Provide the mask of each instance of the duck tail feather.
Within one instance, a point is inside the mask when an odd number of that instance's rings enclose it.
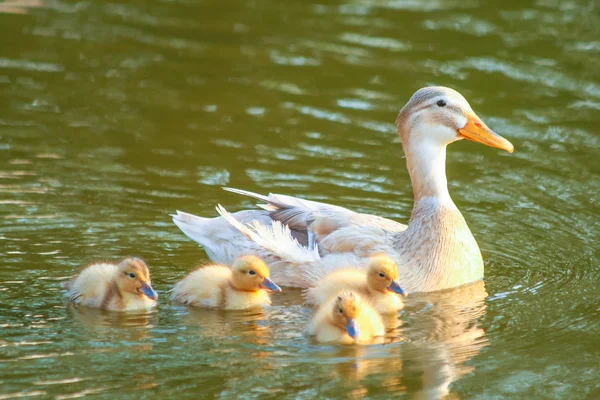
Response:
[[[281,259],[291,263],[299,264],[311,263],[321,259],[317,247],[310,249],[300,244],[292,235],[289,227],[278,221],[274,221],[270,226],[262,224],[255,220],[246,225],[241,223],[236,219],[219,204],[216,211],[232,225],[255,243],[264,249],[272,253]]]
[[[271,194],[267,196],[244,190],[226,187],[223,187],[223,190],[237,194],[253,198],[262,202],[267,203],[266,206],[270,207],[270,211],[276,210],[282,208],[289,208],[289,205],[280,199],[277,195]]]
[[[252,192],[240,189],[225,187],[222,188],[222,189],[229,192],[249,197],[268,203],[270,202],[270,199],[266,196]]]

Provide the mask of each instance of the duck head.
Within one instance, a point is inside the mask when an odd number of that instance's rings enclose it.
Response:
[[[402,296],[406,296],[408,294],[401,287],[398,281],[397,265],[388,255],[379,255],[371,258],[367,271],[367,284],[369,289],[382,292],[389,291],[396,293]]]
[[[465,139],[481,143],[491,147],[502,149],[510,153],[514,152],[514,147],[510,142],[494,132],[477,116],[465,98],[458,91],[445,87],[434,86],[418,89],[402,109],[396,121],[399,134],[406,152],[415,142],[432,142],[444,146],[461,139]]]
[[[346,331],[346,332],[353,340],[358,341],[360,336],[360,332],[357,320],[361,312],[362,300],[359,295],[354,292],[345,292],[338,295],[334,304],[334,308],[332,311],[332,318],[335,325]]]
[[[117,284],[120,290],[126,292],[140,295],[144,295],[153,300],[157,299],[158,295],[151,285],[150,275],[148,267],[144,261],[139,258],[131,257],[123,260],[118,266],[118,271]]]
[[[232,284],[235,289],[245,291],[257,291],[263,289],[276,292],[281,292],[281,288],[270,279],[270,274],[269,269],[265,262],[256,256],[248,256],[237,257],[232,266]]]

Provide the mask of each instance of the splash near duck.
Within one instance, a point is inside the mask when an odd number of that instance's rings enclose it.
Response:
[[[427,87],[418,90],[401,110],[396,121],[413,187],[414,205],[408,225],[373,215],[357,213],[341,207],[278,194],[263,195],[235,189],[226,190],[260,200],[262,210],[248,210],[231,214],[219,206],[220,218],[204,218],[178,211],[172,220],[187,236],[201,245],[214,262],[229,263],[243,252],[256,255],[268,260],[273,278],[283,286],[308,287],[303,275],[323,276],[343,266],[354,265],[365,268],[371,256],[380,253],[388,254],[398,266],[404,289],[410,292],[425,292],[446,289],[481,280],[484,275],[484,266],[480,250],[464,218],[452,200],[448,191],[445,167],[446,163],[446,146],[463,138],[513,153],[514,148],[512,144],[492,131],[475,113],[465,98],[455,90],[444,87]]]
[[[253,256],[241,256],[234,261],[232,268],[217,264],[202,266],[190,273],[175,285],[171,292],[171,299],[192,306],[236,310],[271,305],[269,292],[280,292],[281,288],[271,280],[268,266],[260,258]]]
[[[69,281],[63,282],[63,287],[67,290],[66,295],[73,304],[89,307],[117,311],[148,309],[156,305],[158,295],[151,285],[149,268],[141,258],[132,257],[125,259],[118,264],[102,262],[92,264],[83,269],[79,275]]]

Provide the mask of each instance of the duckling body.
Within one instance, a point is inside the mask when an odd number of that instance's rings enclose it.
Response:
[[[384,324],[381,317],[374,308],[364,301],[361,298],[357,293],[349,291],[345,291],[331,298],[320,307],[314,315],[308,327],[307,332],[310,336],[314,336],[318,342],[329,343],[347,344],[356,343],[367,343],[372,342],[375,338],[383,336],[385,332]]]
[[[242,256],[235,260],[231,269],[224,265],[211,265],[198,268],[190,273],[175,285],[171,292],[171,299],[192,306],[235,310],[266,306],[272,304],[268,291],[281,291],[281,289],[269,279],[269,270],[265,263],[257,257],[251,256]]]
[[[318,307],[342,291],[353,291],[363,296],[380,314],[388,314],[397,312],[405,306],[401,296],[406,296],[406,292],[401,288],[397,280],[398,275],[396,265],[390,257],[383,255],[372,257],[367,270],[356,268],[349,268],[337,270],[327,275],[317,282],[315,286],[304,291],[305,299],[310,303]]]
[[[156,305],[157,293],[152,289],[148,267],[145,262],[138,258],[128,258],[117,264],[103,262],[93,264],[87,267],[77,276],[73,279],[63,283],[63,287],[68,290],[66,294],[72,302],[78,305],[115,311],[147,309]]]

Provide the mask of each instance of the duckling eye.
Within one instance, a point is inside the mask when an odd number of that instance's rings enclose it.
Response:
[[[129,277],[133,279],[134,278],[137,276],[133,273],[131,273],[130,272]]]
[[[381,273],[380,271],[379,276],[383,278],[384,277],[385,277],[384,273]]]
[[[257,273],[255,271],[251,270],[249,272],[250,275],[254,275]]]
[[[338,308],[339,313],[343,313],[343,312],[342,308]]]
[[[436,104],[440,107],[444,107],[446,106],[446,102],[443,100],[439,100]]]

